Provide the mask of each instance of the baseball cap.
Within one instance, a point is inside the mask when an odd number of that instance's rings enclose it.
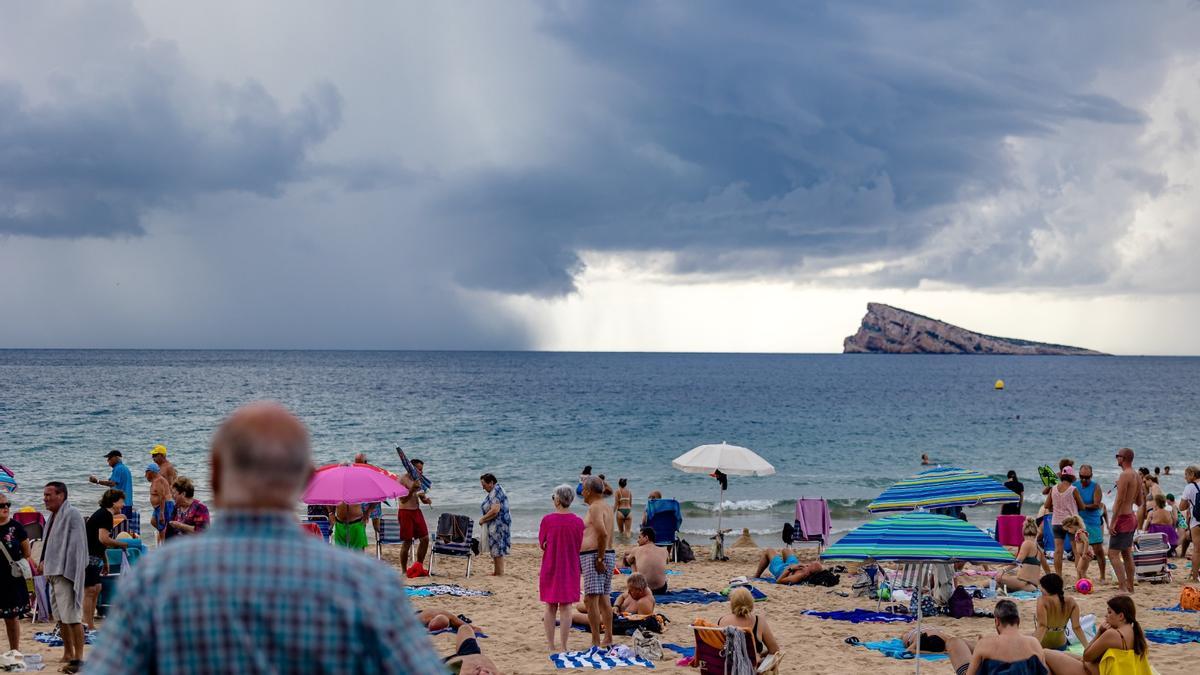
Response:
[[[145,470],[151,472],[159,474],[160,470],[157,464],[152,462],[147,465]]]
[[[1067,476],[1067,475],[1074,476],[1076,472],[1072,466],[1066,466],[1062,471],[1062,475]]]
[[[113,457],[123,457],[122,452],[118,450],[110,450],[105,456],[106,459],[109,459]]]
[[[167,448],[163,445],[160,444],[155,446],[151,451],[150,455],[159,455],[157,454],[166,455],[167,453]]]

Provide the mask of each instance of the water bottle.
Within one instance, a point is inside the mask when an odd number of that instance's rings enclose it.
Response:
[[[995,577],[993,576],[990,580],[989,585],[990,597],[996,597],[996,590],[997,586]]]

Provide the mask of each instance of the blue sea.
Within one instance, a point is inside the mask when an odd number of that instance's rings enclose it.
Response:
[[[1200,358],[700,354],[239,351],[66,351],[0,350],[0,461],[14,470],[21,485],[14,501],[38,505],[41,485],[54,478],[70,484],[74,501],[90,505],[101,490],[85,482],[89,474],[108,476],[103,454],[120,448],[138,479],[152,445],[164,443],[182,474],[195,478],[203,501],[208,499],[207,444],[217,423],[239,404],[262,398],[279,400],[297,412],[311,429],[317,462],[349,461],[358,450],[382,466],[398,469],[394,446],[426,460],[436,512],[479,513],[479,474],[495,473],[510,496],[516,534],[532,537],[555,484],[575,484],[585,463],[610,480],[627,477],[639,510],[648,492],[656,489],[685,503],[684,531],[698,538],[715,529],[716,480],[672,470],[671,460],[697,445],[724,441],[752,448],[776,466],[777,474],[767,478],[730,478],[725,525],[765,536],[779,531],[800,495],[830,498],[836,527],[845,528],[866,518],[865,503],[895,481],[918,471],[922,452],[939,463],[972,468],[998,476],[1014,468],[1027,483],[1036,483],[1035,468],[1064,456],[1095,465],[1097,479],[1109,490],[1116,472],[1114,450],[1125,445],[1136,449],[1135,465],[1181,467],[1200,462]],[[1182,477],[1164,479],[1166,491],[1180,491]],[[146,490],[139,489],[135,500],[146,509]],[[992,388],[998,378],[1008,385],[1002,392]]]

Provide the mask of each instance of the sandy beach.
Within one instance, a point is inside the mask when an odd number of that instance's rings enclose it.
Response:
[[[534,544],[515,544],[504,578],[490,577],[490,558],[476,559],[470,579],[464,577],[465,563],[458,559],[438,559],[438,577],[413,581],[413,585],[435,582],[491,591],[491,597],[413,597],[414,608],[442,608],[468,617],[488,634],[481,647],[510,675],[557,672],[546,650],[537,582],[541,554]],[[912,673],[913,662],[887,658],[878,653],[844,643],[845,637],[856,636],[865,641],[893,638],[903,630],[900,625],[847,623],[802,616],[804,610],[875,608],[875,602],[862,598],[842,598],[834,592],[851,590],[849,575],[843,575],[841,586],[833,589],[806,586],[792,587],[757,584],[769,597],[757,607],[768,619],[786,655],[782,673]],[[707,551],[696,547],[697,561],[670,566],[682,574],[669,577],[673,586],[722,590],[732,577],[752,574],[756,549],[732,548],[727,562],[707,561]],[[1151,607],[1176,605],[1183,577],[1178,569],[1171,584],[1139,584],[1136,596],[1140,620],[1145,628],[1187,627],[1200,629],[1200,615],[1150,611]],[[672,620],[661,641],[689,646],[695,645],[688,623],[700,617],[714,622],[727,611],[726,603],[706,605],[660,605],[659,609]],[[1200,662],[1200,644],[1164,645],[1151,643],[1151,663],[1164,675],[1195,672],[1195,664]],[[994,630],[991,618],[957,619],[937,617],[926,622],[967,638],[985,635]],[[50,648],[33,641],[33,631],[51,630],[50,624],[23,624],[21,652],[43,654],[49,673],[57,670],[61,648]],[[1073,594],[1085,612],[1103,616],[1105,600],[1115,592],[1115,585],[1108,585],[1087,596]],[[442,654],[453,652],[453,635],[432,636],[434,647]],[[1032,630],[1035,602],[1021,601],[1022,625]],[[948,661],[922,663],[926,673],[953,673]],[[656,669],[684,673],[696,670],[675,666],[678,655],[658,663]],[[587,634],[572,633],[572,647],[583,649],[590,645]],[[384,561],[397,567],[398,547],[384,547]],[[976,600],[975,609],[991,609],[995,600]],[[801,559],[814,558],[815,548],[801,549]],[[1063,569],[1067,580],[1074,583],[1074,570]],[[613,588],[623,588],[623,577],[617,577]]]

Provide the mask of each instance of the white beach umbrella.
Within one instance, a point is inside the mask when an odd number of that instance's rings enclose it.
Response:
[[[774,467],[768,462],[750,449],[724,443],[701,445],[673,460],[673,468],[689,473],[699,473],[710,474],[718,470],[727,475],[750,476],[767,476],[775,473]],[[717,530],[720,534],[723,512],[723,500],[724,486],[721,487],[718,504],[718,520]]]

